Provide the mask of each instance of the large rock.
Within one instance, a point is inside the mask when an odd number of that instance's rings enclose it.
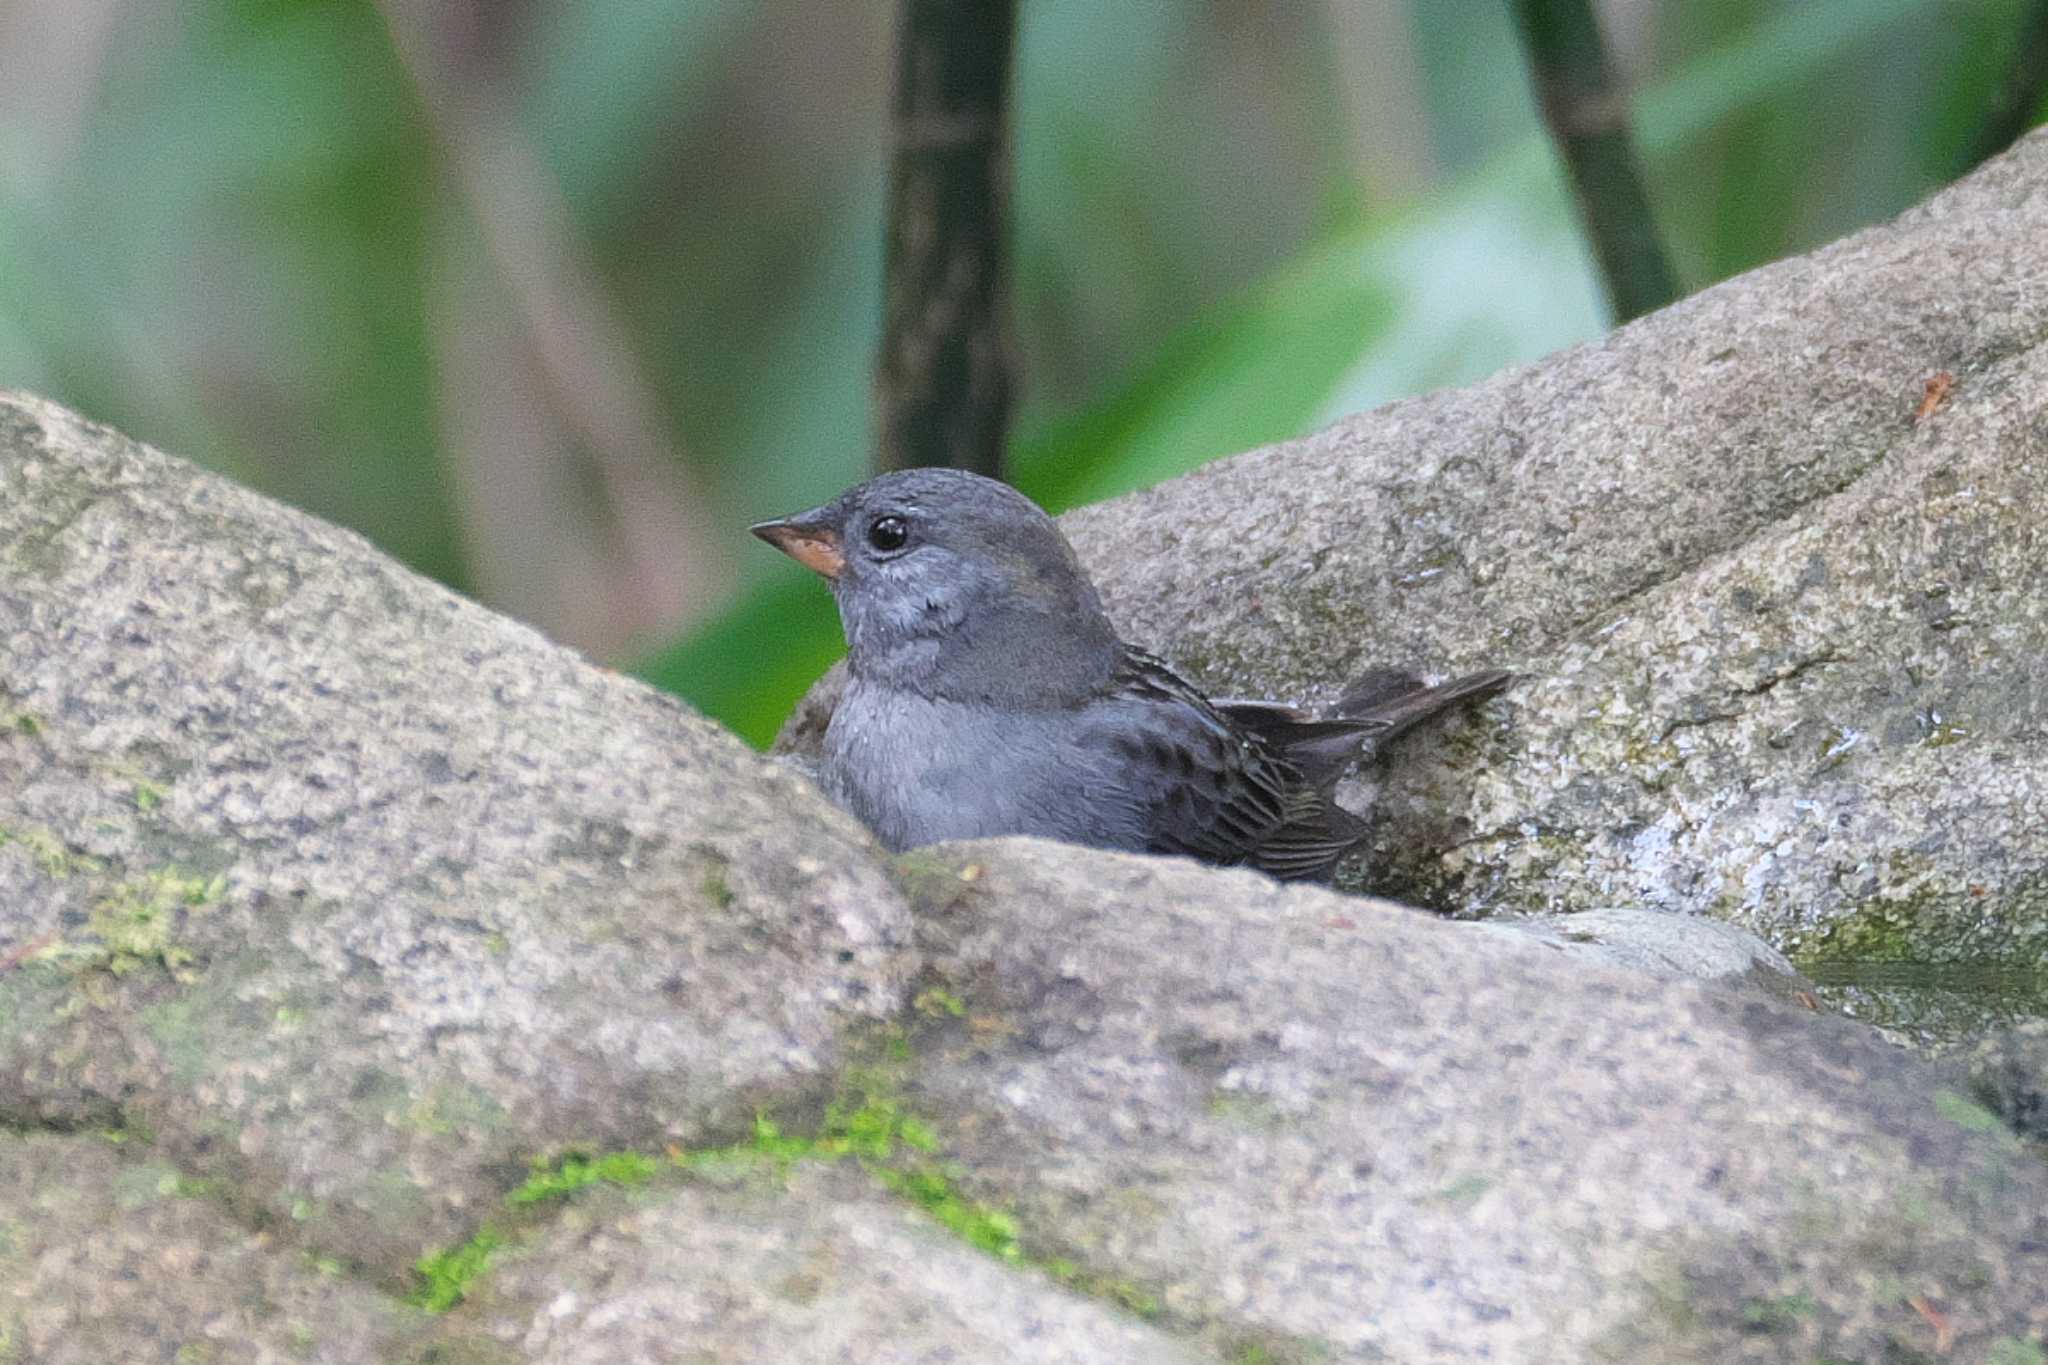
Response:
[[[832,1069],[843,1024],[893,1013],[910,970],[905,912],[857,826],[797,779],[686,709],[401,570],[360,540],[18,395],[0,404],[0,961],[0,1125],[144,1129],[169,1159],[310,1245],[398,1278],[425,1249],[459,1238],[531,1160],[571,1147],[686,1142],[743,1127],[763,1099],[814,1085]]]
[[[2048,1332],[2048,1172],[1988,1110],[1935,1083],[1927,1065],[1851,1024],[1763,1000],[1569,960],[1536,940],[1486,933],[1391,905],[1172,862],[1005,840],[906,855],[934,974],[961,1005],[924,1029],[916,1099],[940,1118],[972,1192],[1013,1211],[1046,1252],[1147,1286],[1177,1325],[1221,1341],[1258,1335],[1300,1361],[1876,1360],[1910,1349],[1987,1360]]]
[[[1747,984],[1779,998],[1811,1002],[1814,987],[1780,954],[1750,932],[1715,920],[1630,907],[1609,907],[1558,915],[1496,918],[1479,922],[1486,931],[1523,935],[1563,954],[1675,979]]]
[[[372,1365],[422,1327],[421,1315],[309,1258],[281,1253],[275,1235],[236,1224],[218,1208],[210,1188],[160,1159],[130,1155],[103,1135],[0,1134],[0,1244],[0,1360],[48,1365],[93,1365],[150,1360],[215,1363],[301,1361],[313,1365]]]
[[[947,1236],[919,1212],[881,1194],[848,1165],[834,1171],[813,1165],[782,1179],[602,1194],[580,1202],[546,1228],[508,1247],[473,1300],[451,1316],[437,1343],[453,1359],[489,1359],[487,1347],[507,1348],[507,1358],[557,1365],[600,1365],[668,1359],[728,1362],[865,1362],[882,1365],[949,1361],[1025,1365],[1191,1365],[1213,1358],[1100,1304],[1062,1291],[1037,1274],[1011,1268]]]
[[[1505,663],[1530,677],[1447,744],[1418,739],[1400,750],[1378,808],[1387,824],[1364,882],[1450,910],[1558,911],[1626,902],[1741,922],[1794,953],[2042,959],[2048,938],[2048,539],[2048,131],[1894,222],[1733,280],[1607,337],[1474,387],[1394,404],[1303,439],[1218,462],[1157,489],[1069,514],[1064,523],[1127,635],[1161,649],[1215,691],[1322,701],[1363,665],[1390,662],[1446,672]],[[1938,406],[1927,395],[1943,374],[1954,382]]]

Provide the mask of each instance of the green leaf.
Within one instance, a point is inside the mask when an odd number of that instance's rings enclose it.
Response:
[[[1364,350],[1388,334],[1395,313],[1384,283],[1361,272],[1349,251],[1320,251],[1289,265],[1235,304],[1176,336],[1134,380],[1104,402],[1017,444],[1012,453],[1013,482],[1055,511],[1119,494],[1181,474],[1207,460],[1306,429],[1324,404],[1334,384]]]

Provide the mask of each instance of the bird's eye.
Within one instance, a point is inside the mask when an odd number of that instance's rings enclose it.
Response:
[[[866,534],[868,542],[876,551],[886,553],[901,549],[906,544],[909,535],[908,526],[902,518],[894,516],[884,516],[873,521],[869,526]]]

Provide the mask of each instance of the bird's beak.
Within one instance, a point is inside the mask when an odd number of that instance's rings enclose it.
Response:
[[[752,533],[827,579],[835,579],[844,568],[844,556],[839,531],[826,519],[825,509],[821,508],[786,518],[758,523],[749,528]]]

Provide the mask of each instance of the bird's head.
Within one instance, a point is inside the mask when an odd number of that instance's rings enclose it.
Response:
[[[946,699],[1053,705],[1089,694],[1113,670],[1118,641],[1093,587],[1059,528],[1037,505],[1006,485],[962,470],[927,468],[891,473],[858,485],[824,506],[750,528],[756,534],[831,581],[849,648],[849,666],[856,676]]]

